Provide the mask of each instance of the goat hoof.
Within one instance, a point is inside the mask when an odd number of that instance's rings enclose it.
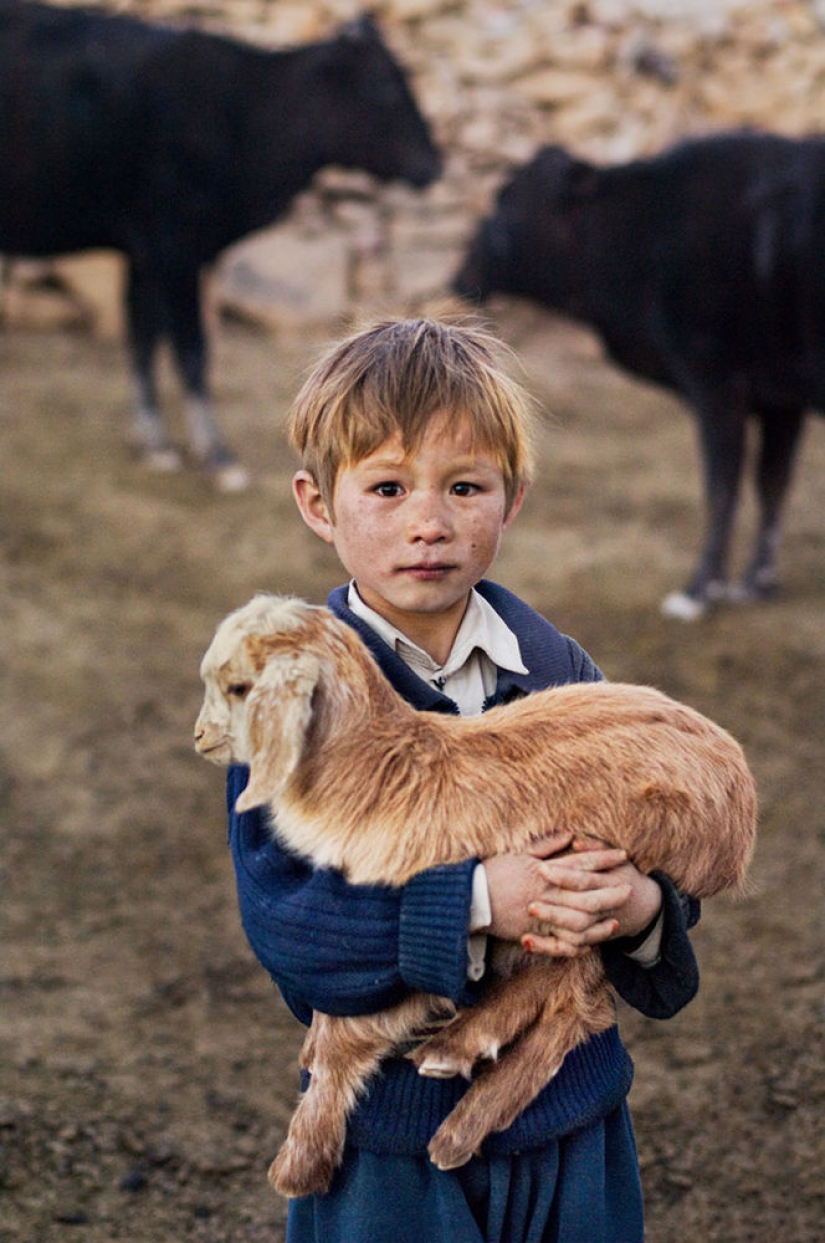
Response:
[[[409,1055],[423,1077],[444,1079],[462,1076],[469,1081],[478,1062],[497,1061],[500,1045],[498,1039],[488,1032],[480,1031],[473,1032],[471,1028],[458,1029],[455,1023],[431,1038]]]
[[[426,1058],[417,1065],[418,1073],[424,1077],[439,1079],[446,1079],[453,1078],[459,1075],[469,1078],[470,1067],[458,1066],[447,1058],[439,1058],[434,1055]]]
[[[486,1042],[483,1048],[466,1049],[461,1051],[455,1050],[429,1050],[425,1047],[418,1051],[419,1057],[413,1057],[419,1074],[429,1078],[446,1079],[460,1076],[468,1080],[472,1078],[475,1067],[480,1062],[497,1060],[498,1046],[493,1042]]]
[[[472,1150],[467,1151],[465,1147],[461,1147],[443,1138],[436,1136],[431,1142],[428,1150],[431,1162],[441,1171],[447,1171],[459,1168],[468,1163],[474,1154]]]
[[[297,1198],[313,1194],[321,1194],[327,1191],[332,1178],[333,1170],[326,1168],[326,1164],[308,1168],[305,1161],[300,1161],[289,1151],[282,1150],[270,1166],[268,1173],[268,1181],[275,1191],[286,1198]]]

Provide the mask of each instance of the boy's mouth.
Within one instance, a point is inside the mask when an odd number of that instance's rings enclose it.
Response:
[[[426,580],[439,578],[450,572],[456,567],[451,563],[423,563],[406,567],[403,572],[413,577]]]

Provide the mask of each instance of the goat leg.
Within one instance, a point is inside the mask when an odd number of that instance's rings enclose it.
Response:
[[[318,1012],[313,1012],[313,1017],[304,1039],[301,1050],[300,1059],[300,1067],[312,1073],[315,1061],[319,1027],[323,1029],[323,1022],[324,1016]]]
[[[408,1055],[421,1074],[427,1077],[447,1078],[459,1075],[469,1079],[478,1061],[497,1060],[500,1051],[535,1021],[556,985],[556,979],[565,966],[562,961],[545,958],[526,962],[510,976],[494,984],[476,1004],[460,1011],[459,1015]]]
[[[561,988],[558,994],[549,998],[537,1020],[509,1046],[499,1060],[484,1067],[461,1100],[437,1130],[429,1145],[430,1158],[440,1170],[460,1167],[479,1151],[488,1134],[506,1129],[556,1074],[569,1051],[596,1033],[607,1029],[615,1020],[612,998],[603,978],[585,1006],[578,1007],[572,1003],[567,989]]]
[[[415,1032],[426,1029],[437,1008],[434,999],[424,994],[414,994],[400,1005],[376,1014],[354,1017],[336,1017],[315,1012],[301,1061],[311,1070],[310,1082],[293,1115],[286,1139],[269,1170],[268,1180],[277,1192],[289,1198],[326,1191],[342,1159],[348,1119],[359,1097],[382,1060]]]

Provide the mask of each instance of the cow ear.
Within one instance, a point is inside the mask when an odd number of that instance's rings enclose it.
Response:
[[[582,160],[576,159],[571,162],[568,177],[568,191],[572,197],[590,197],[596,187],[599,177],[599,171],[594,165]]]
[[[367,39],[375,40],[380,37],[376,22],[371,12],[367,11],[363,13],[358,17],[341,25],[338,32],[340,38],[356,42],[361,42]]]
[[[320,676],[320,662],[309,652],[299,652],[285,657],[279,656],[268,661],[246,701],[247,724],[250,748],[250,781],[236,802],[236,810],[240,812],[265,804],[270,804],[280,795],[300,761],[313,713],[313,695]]]
[[[545,190],[554,198],[586,196],[591,192],[598,174],[597,168],[588,162],[573,156],[563,147],[555,145],[548,145],[540,151],[535,167],[539,170]]]

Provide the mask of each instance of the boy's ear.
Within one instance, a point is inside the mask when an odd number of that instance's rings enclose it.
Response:
[[[506,529],[516,517],[522,506],[527,492],[527,484],[523,483],[520,487],[508,511],[504,520],[504,528]]]
[[[294,498],[304,521],[310,529],[327,543],[333,543],[333,523],[332,516],[315,479],[308,471],[302,469],[295,474],[292,485]]]

